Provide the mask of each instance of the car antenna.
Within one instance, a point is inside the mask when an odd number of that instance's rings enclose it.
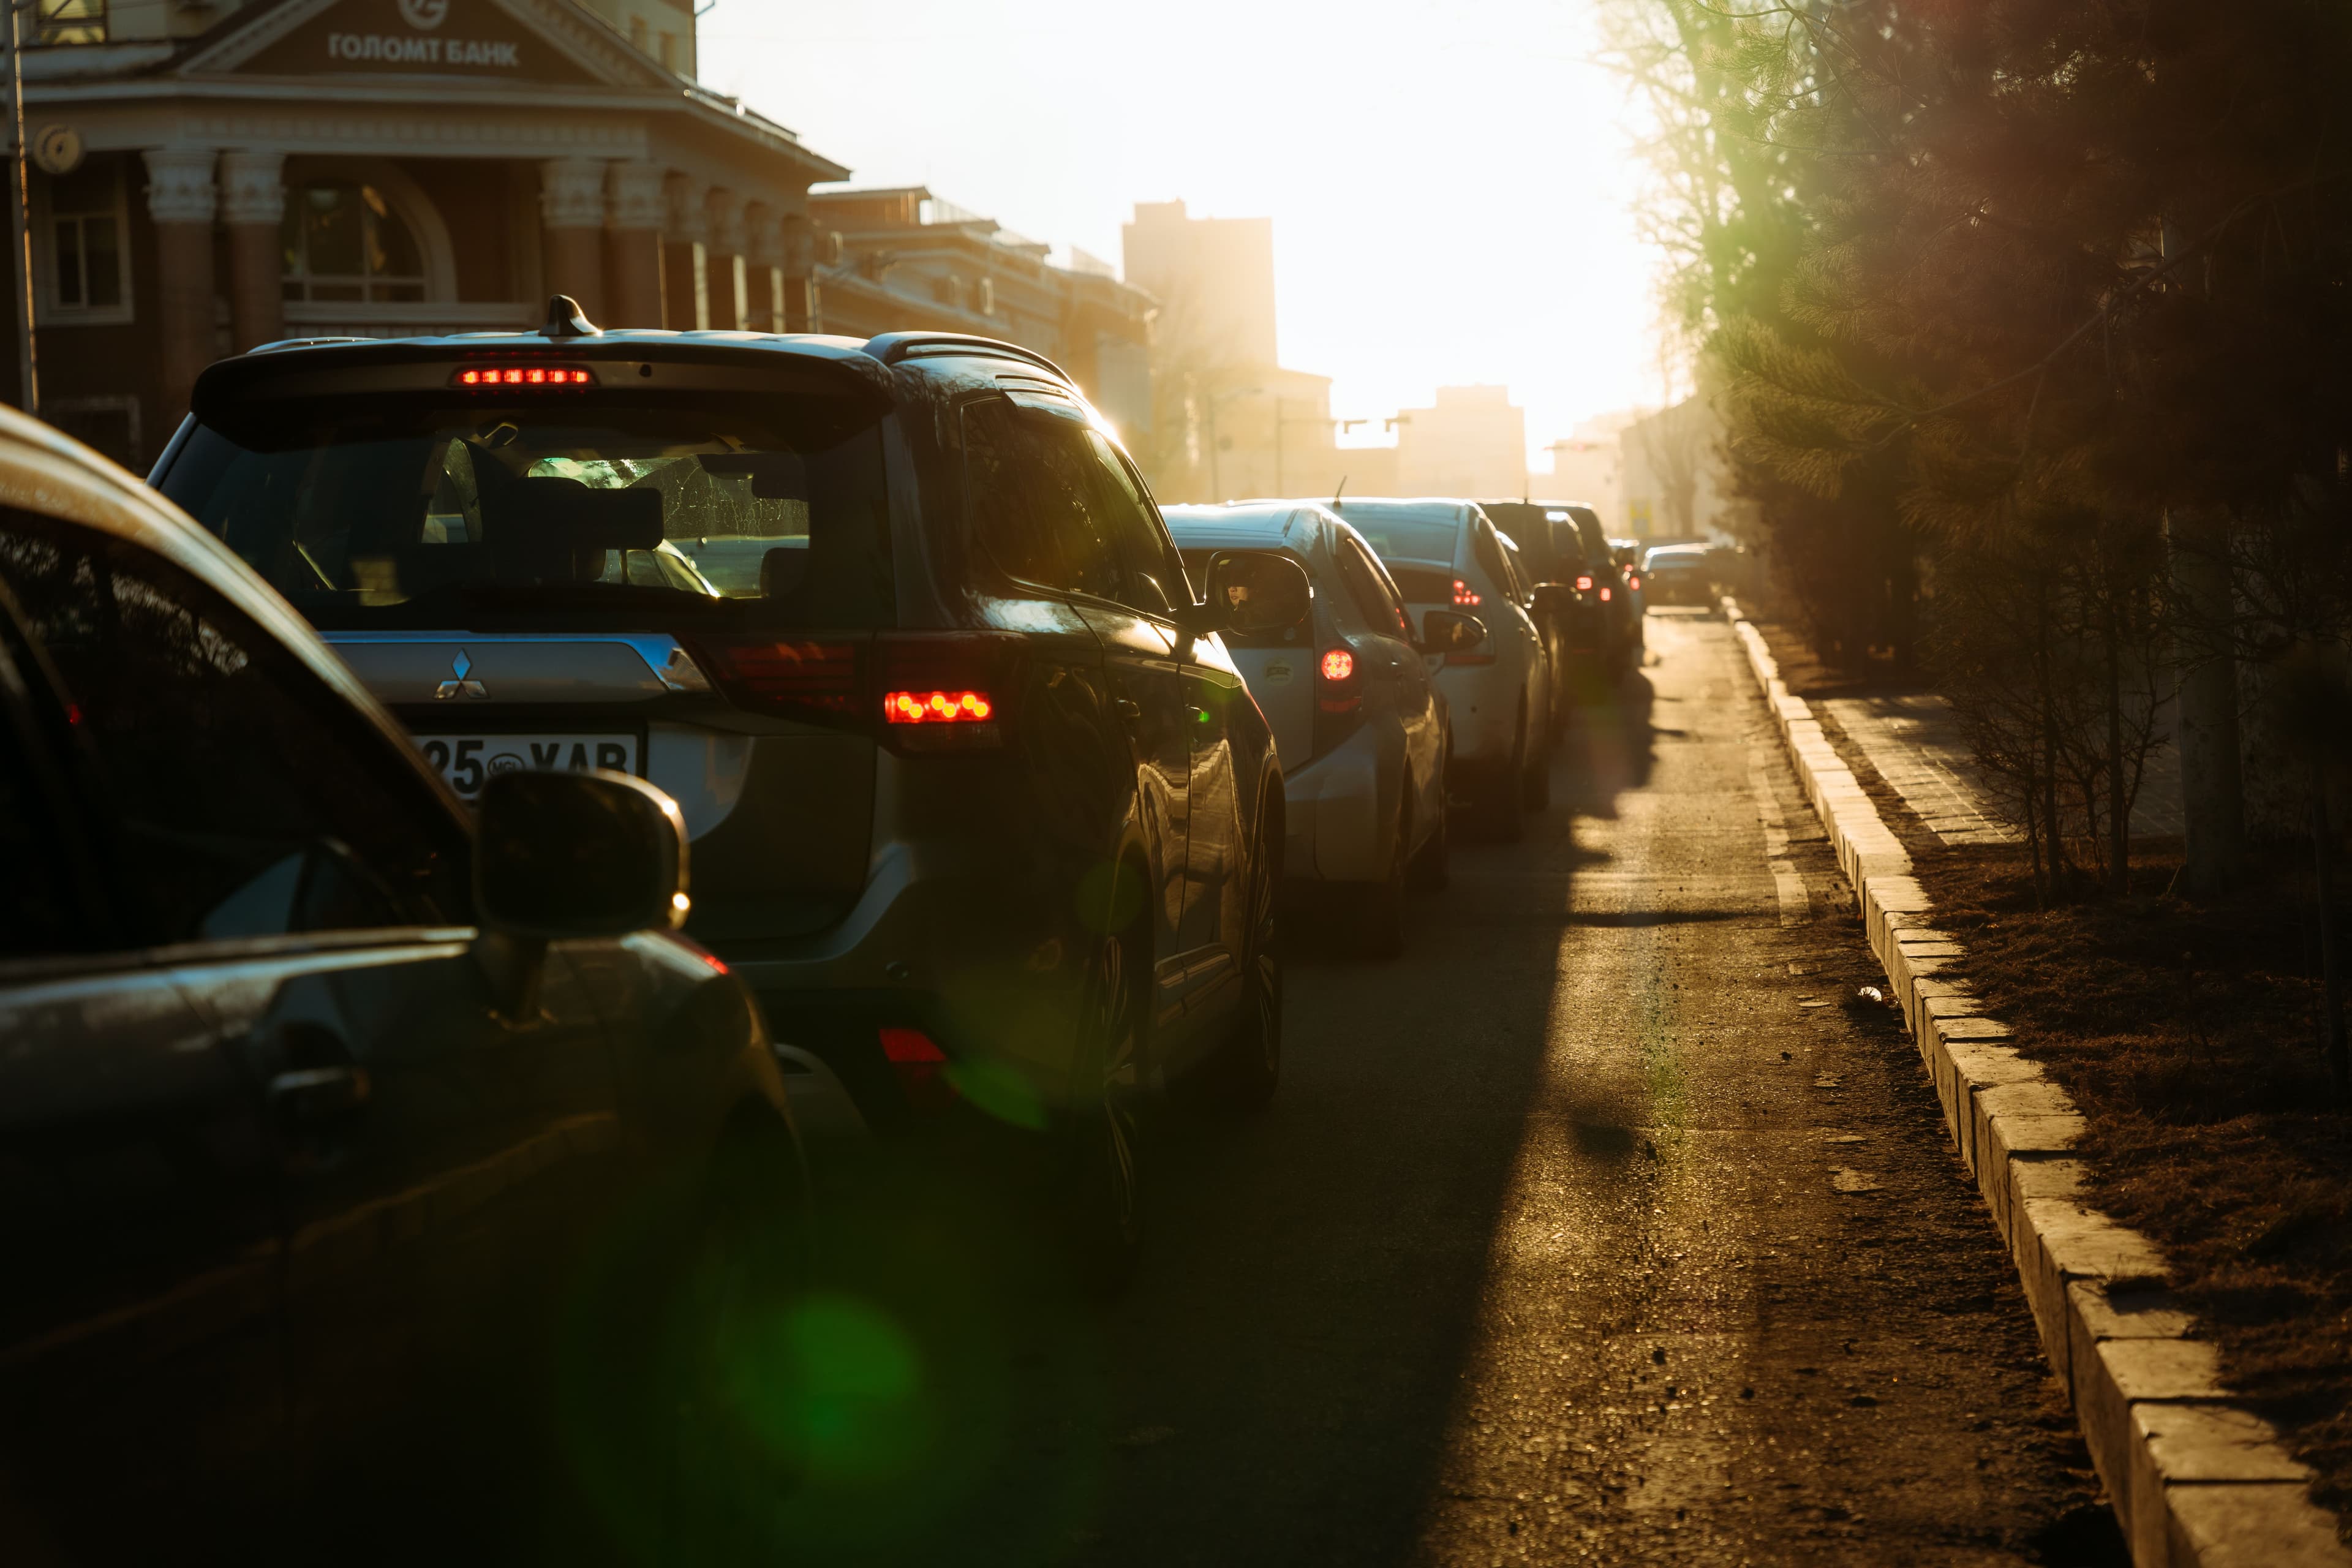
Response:
[[[551,340],[602,335],[602,330],[587,320],[580,303],[571,296],[557,293],[550,298],[545,322],[540,331],[541,335]]]
[[[1349,477],[1343,473],[1336,488],[1330,504],[1335,511],[1341,510],[1342,505],[1341,497]]]

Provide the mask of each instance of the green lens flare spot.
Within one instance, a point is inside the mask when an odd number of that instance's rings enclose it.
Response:
[[[965,1100],[997,1120],[1030,1131],[1044,1131],[1047,1125],[1046,1110],[1042,1100],[1023,1075],[1003,1063],[981,1058],[968,1058],[949,1063],[943,1073],[949,1082]]]
[[[835,1295],[815,1295],[769,1319],[766,1331],[741,1336],[727,1358],[730,1388],[741,1418],[775,1452],[798,1454],[814,1473],[846,1479],[888,1475],[912,1460],[926,1441],[919,1360],[911,1341],[888,1316],[861,1300]]]

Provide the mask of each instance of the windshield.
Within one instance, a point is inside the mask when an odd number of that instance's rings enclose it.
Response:
[[[1422,561],[1448,566],[1454,563],[1460,530],[1459,515],[1451,509],[1440,510],[1396,505],[1349,503],[1342,514],[1381,558]]]
[[[162,485],[164,492],[227,543],[313,622],[329,627],[657,621],[686,615],[835,628],[886,624],[891,607],[881,445],[874,415],[845,398],[808,395],[634,395],[491,404],[425,396],[249,402],[199,426]]]

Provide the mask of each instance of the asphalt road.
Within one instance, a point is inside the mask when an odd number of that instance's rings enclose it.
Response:
[[[1291,967],[1286,1082],[1274,1108],[1249,1121],[1172,1118],[1158,1138],[1150,1255],[1129,1298],[1102,1309],[1041,1288],[1034,1244],[950,1173],[857,1181],[873,1249],[836,1304],[827,1363],[843,1366],[834,1469],[793,1516],[791,1561],[925,1564],[2098,1563],[2119,1562],[2117,1542],[1996,1235],[1941,1131],[1918,1063],[1892,1013],[1854,996],[1877,977],[1846,894],[1724,625],[1694,611],[1652,616],[1650,664],[1559,752],[1553,807],[1511,847],[1456,839],[1452,887],[1419,901],[1405,957],[1368,963],[1309,939]]]

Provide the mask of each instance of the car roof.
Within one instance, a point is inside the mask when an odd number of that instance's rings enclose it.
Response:
[[[1197,549],[1223,545],[1263,548],[1276,542],[1294,551],[1307,551],[1316,545],[1318,510],[1300,503],[1286,502],[1183,505],[1162,507],[1162,514],[1179,548]]]
[[[165,498],[113,463],[55,428],[10,407],[0,405],[0,505],[73,522],[160,555],[223,595],[289,649],[413,759],[415,753],[404,731],[290,605],[229,548]],[[456,799],[436,773],[415,760],[416,772],[454,805]]]
[[[1003,341],[949,332],[899,331],[864,340],[820,333],[773,333],[728,330],[682,331],[627,328],[561,331],[552,323],[536,331],[484,331],[383,339],[349,336],[287,339],[215,363],[200,374],[194,399],[199,405],[243,384],[279,375],[291,366],[322,370],[509,353],[593,363],[610,360],[730,363],[795,363],[846,375],[878,392],[888,392],[895,374],[1055,394],[1087,404],[1075,381],[1055,361],[1034,350]]]
[[[1367,514],[1381,514],[1432,521],[1464,521],[1474,504],[1457,498],[1359,498],[1349,497],[1332,508],[1343,520],[1352,511]]]

